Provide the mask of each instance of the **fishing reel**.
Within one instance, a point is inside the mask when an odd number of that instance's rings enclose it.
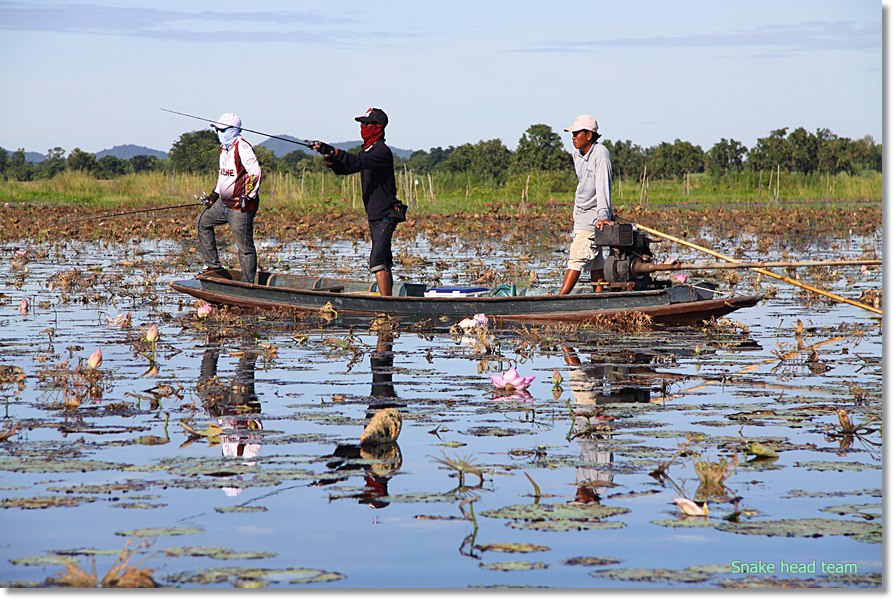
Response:
[[[609,223],[601,229],[595,229],[591,244],[593,248],[601,247],[608,252],[604,259],[603,280],[613,288],[632,290],[653,289],[657,287],[667,287],[663,282],[656,282],[651,278],[648,266],[653,255],[649,247],[651,240],[630,223]]]

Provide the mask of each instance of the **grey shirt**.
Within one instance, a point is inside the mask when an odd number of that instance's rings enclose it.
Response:
[[[575,195],[573,215],[575,230],[595,231],[594,222],[599,219],[612,220],[613,216],[611,198],[612,176],[611,161],[609,152],[605,146],[599,143],[594,143],[586,154],[582,156],[578,150],[572,150],[573,164],[579,180]]]

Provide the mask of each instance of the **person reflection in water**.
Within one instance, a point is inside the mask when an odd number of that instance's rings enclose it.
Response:
[[[255,392],[255,373],[258,354],[252,349],[243,350],[236,365],[234,377],[222,381],[218,375],[218,364],[221,348],[207,348],[202,359],[200,376],[197,386],[197,392],[202,401],[203,406],[210,416],[215,418],[222,429],[221,440],[221,450],[224,457],[244,461],[249,464],[260,455],[261,449],[260,437],[252,433],[264,429],[258,417],[261,412],[261,405]],[[228,495],[238,495],[242,490],[238,487],[223,488]]]
[[[578,408],[574,410],[573,438],[578,440],[580,456],[580,465],[576,470],[576,482],[577,488],[574,503],[591,504],[598,503],[608,484],[613,483],[613,474],[610,467],[613,458],[609,443],[611,439],[612,428],[603,418],[601,411],[593,410],[584,407],[597,407],[602,389],[603,381],[603,373],[591,366],[582,366],[579,358],[572,348],[565,346],[563,350],[566,364],[570,366],[569,379],[571,390]]]
[[[390,503],[383,498],[388,496],[388,482],[402,466],[402,453],[397,441],[401,425],[401,417],[399,411],[405,405],[392,401],[397,398],[392,377],[394,356],[393,351],[393,332],[381,329],[377,334],[376,350],[369,356],[372,382],[370,403],[366,413],[367,423],[360,437],[361,444],[338,444],[327,467],[333,470],[333,474],[321,478],[316,485],[326,485],[348,479],[339,472],[356,470],[361,467],[364,471],[364,487],[360,493],[347,496],[374,509],[386,508]]]

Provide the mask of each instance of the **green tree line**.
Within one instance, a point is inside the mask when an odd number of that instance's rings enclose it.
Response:
[[[882,171],[882,146],[868,135],[856,140],[839,136],[825,128],[812,133],[802,127],[791,131],[787,128],[773,130],[749,149],[737,140],[723,138],[706,151],[699,146],[679,139],[644,148],[628,140],[601,140],[610,151],[615,178],[673,180],[702,172],[717,177],[734,173],[782,170],[787,173],[846,173],[851,175]],[[415,151],[405,160],[395,158],[396,166],[420,175],[435,173],[467,174],[502,185],[512,176],[533,171],[567,171],[572,163],[559,135],[546,124],[532,124],[520,137],[515,151],[509,150],[500,139],[482,140],[477,143]],[[126,160],[107,155],[97,159],[95,155],[76,148],[67,155],[60,146],[50,149],[45,160],[39,163],[26,162],[24,148],[11,152],[0,147],[0,176],[7,180],[24,181],[50,178],[65,170],[85,172],[99,179],[112,179],[130,173],[158,171],[169,173],[208,173],[217,169],[218,141],[210,129],[183,133],[171,148],[166,159],[141,154]],[[321,157],[299,150],[277,157],[267,148],[257,145],[253,147],[265,172],[298,174],[306,171],[317,172],[324,170]]]

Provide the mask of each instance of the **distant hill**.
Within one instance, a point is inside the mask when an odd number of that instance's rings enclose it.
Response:
[[[36,152],[29,152],[25,151],[25,161],[31,163],[38,163],[42,162],[46,160],[46,156],[40,153]]]
[[[275,156],[280,157],[297,150],[309,154],[313,154],[312,150],[298,144],[290,143],[279,139],[269,138],[257,145],[263,146],[273,152]],[[335,147],[344,150],[349,150],[362,144],[362,140],[356,140],[329,144]],[[389,145],[394,155],[402,159],[408,158],[413,152],[413,150],[400,149]],[[299,139],[289,135],[283,134],[277,137],[298,141]]]
[[[135,156],[142,155],[153,156],[160,159],[165,159],[168,153],[141,146],[128,144],[113,147],[113,148],[100,151],[95,154],[96,158],[100,159],[106,155],[110,155],[123,160],[129,160]]]

